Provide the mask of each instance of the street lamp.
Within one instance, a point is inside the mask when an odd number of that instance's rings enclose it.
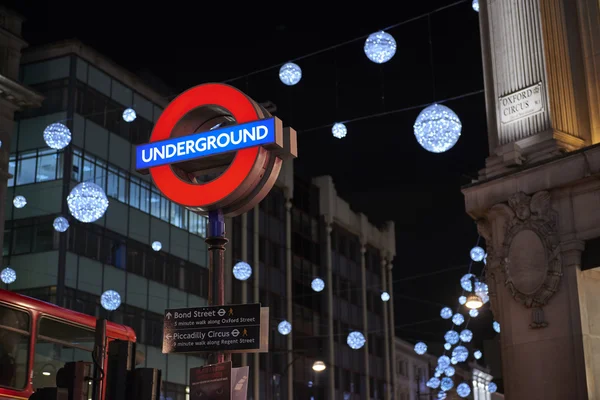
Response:
[[[483,304],[483,303],[480,297],[474,294],[470,294],[467,299],[465,306],[470,309],[476,309],[480,308]]]
[[[317,361],[313,363],[312,369],[316,372],[321,372],[325,370],[326,368],[326,366],[324,362],[322,361]]]

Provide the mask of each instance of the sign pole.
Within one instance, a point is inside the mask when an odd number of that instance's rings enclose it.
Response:
[[[209,211],[208,234],[205,240],[208,247],[209,288],[208,295],[209,305],[224,305],[225,301],[225,262],[224,258],[225,250],[225,245],[229,242],[225,235],[225,220],[222,210],[216,210],[214,211]],[[220,363],[231,360],[230,354],[221,353],[217,353],[216,363]]]

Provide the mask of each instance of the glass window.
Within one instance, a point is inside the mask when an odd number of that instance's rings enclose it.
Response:
[[[26,386],[28,377],[27,366],[29,343],[30,318],[27,313],[5,306],[0,305],[0,386],[8,387],[16,389],[22,389]]]
[[[86,155],[84,160],[83,167],[83,175],[82,180],[83,182],[92,181],[94,177],[94,163],[92,158],[91,160],[91,157]]]
[[[150,185],[148,182],[141,181],[140,190],[140,210],[146,213],[150,212],[149,207]]]
[[[68,362],[79,361],[92,362],[91,352],[94,344],[94,332],[89,330],[64,323],[53,319],[45,318],[41,318],[39,324],[38,335],[35,346],[35,358],[32,376],[33,385],[35,389],[42,387],[51,387],[55,386],[56,372]]]
[[[72,174],[72,179],[77,182],[81,182],[82,162],[81,156],[79,152],[78,151],[74,151],[73,157]]]
[[[161,195],[153,188],[150,194],[150,211],[151,215],[157,218],[160,218],[160,213]]]
[[[161,202],[161,213],[160,218],[165,221],[169,223],[169,213],[170,207],[169,209],[170,202],[164,197],[162,197]]]
[[[138,183],[136,183],[140,181],[136,178],[131,177],[129,196],[129,205],[136,208],[140,209],[140,187]]]
[[[118,198],[119,181],[118,172],[115,167],[108,167],[107,187],[106,194],[111,197]]]
[[[27,152],[19,155],[17,170],[17,185],[22,185],[36,182],[35,181],[36,163],[36,155],[35,151],[33,152]]]
[[[100,159],[96,159],[95,162],[94,183],[95,183],[101,187],[106,191],[107,173],[106,163]]]
[[[38,153],[38,161],[36,173],[36,181],[39,182],[47,181],[56,179],[57,159],[57,154],[56,150],[40,150]]]
[[[127,174],[119,169],[119,184],[118,195],[118,199],[120,202],[127,203],[128,195],[128,189]]]
[[[14,186],[14,178],[16,163],[16,158],[13,154],[11,157],[10,155],[9,166],[9,172],[12,176],[8,181],[8,187],[10,187]]]

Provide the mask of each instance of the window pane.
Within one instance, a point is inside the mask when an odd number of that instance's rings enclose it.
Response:
[[[14,186],[14,176],[15,172],[16,160],[14,156],[12,156],[10,157],[9,166],[9,172],[12,176],[8,181],[8,187],[10,187]]]
[[[46,151],[39,151],[37,170],[36,175],[36,181],[41,182],[56,179],[57,155],[56,151],[53,150],[50,152],[54,154],[43,154],[48,153],[47,149]]]
[[[161,200],[161,219],[168,222],[169,220],[169,211],[170,201],[168,200],[164,197],[162,197]]]
[[[129,201],[129,205],[131,206],[139,209],[140,197],[140,186],[132,180],[130,183]]]
[[[178,227],[181,227],[181,206],[180,206],[176,204],[172,204],[171,207],[171,224]]]
[[[29,315],[23,312],[6,307],[0,305],[0,350],[0,385],[17,389],[23,389],[27,382],[27,365],[29,342],[29,326],[30,324]]]
[[[83,167],[83,175],[82,180],[83,182],[92,181],[94,177],[94,165],[93,161],[90,160],[88,156],[86,156],[84,160]]]
[[[92,362],[91,351],[71,347],[63,343],[55,343],[45,338],[38,338],[35,345],[35,359],[32,374],[32,381],[34,390],[43,387],[56,387],[56,372],[66,364],[64,363],[76,361]],[[60,324],[63,326],[68,327],[68,325]],[[91,388],[91,385],[85,385]]]
[[[94,332],[83,328],[71,325],[55,320],[47,318],[41,318],[40,321],[37,335],[42,336],[51,341],[58,341],[75,346],[87,349],[92,352],[94,344]]]
[[[73,156],[72,177],[73,180],[77,182],[81,182],[82,165],[82,160],[80,155],[74,152]]]
[[[19,254],[31,253],[32,231],[32,227],[21,227],[14,230],[14,234],[13,253],[14,255]]]
[[[109,168],[108,172],[107,170],[108,175],[107,180],[107,188],[106,192],[108,196],[112,197],[117,198],[118,194],[119,180],[117,173],[114,169],[115,168]]]
[[[153,190],[152,189],[150,200],[150,205],[151,209],[150,211],[151,215],[157,218],[160,218],[160,207],[161,197],[159,193]]]
[[[128,197],[128,190],[129,186],[126,177],[125,173],[121,171],[119,171],[119,185],[118,200],[124,203],[127,203]]]
[[[144,212],[148,213],[149,211],[149,184],[145,182],[141,182],[140,195],[140,209]]]
[[[20,185],[32,183],[36,180],[35,179],[36,159],[35,156],[31,157],[31,153],[28,153],[29,158],[22,158],[18,161],[17,172],[17,185]],[[27,155],[23,155],[24,157]]]
[[[107,172],[104,163],[100,161],[102,160],[97,160],[96,162],[94,176],[94,183],[101,187],[106,191]]]

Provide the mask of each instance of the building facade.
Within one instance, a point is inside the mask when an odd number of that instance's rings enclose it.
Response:
[[[109,288],[120,293],[123,305],[107,317],[135,329],[138,339],[138,348],[145,356],[142,366],[162,369],[164,398],[187,400],[190,368],[206,364],[202,355],[161,354],[163,309],[207,305],[208,283],[206,236],[206,219],[169,201],[157,191],[148,176],[139,175],[134,169],[134,146],[147,141],[153,126],[168,101],[135,76],[78,41],[67,41],[30,50],[24,53],[20,69],[20,81],[46,97],[40,107],[18,113],[10,144],[9,171],[3,261],[17,272],[18,279],[9,289],[92,315],[106,315],[99,303],[100,294]],[[270,307],[270,353],[234,357],[234,366],[250,365],[249,399],[272,399],[313,398],[318,399],[392,399],[394,368],[390,351],[393,347],[393,300],[382,302],[381,291],[392,293],[391,268],[396,249],[392,222],[380,230],[338,197],[330,176],[304,180],[294,175],[292,162],[286,165],[273,191],[254,210],[226,222],[229,241],[226,261],[229,268],[242,259],[254,267],[251,279],[241,283],[227,273],[227,301],[231,303],[258,302]],[[111,203],[104,217],[94,223],[82,224],[70,217],[65,200],[71,188],[83,181],[94,182],[104,189]],[[73,134],[71,144],[62,151],[51,150],[43,140],[44,127],[56,121],[67,125]],[[345,339],[351,330],[364,332],[368,342],[361,350],[350,350]],[[71,226],[65,233],[57,233],[51,224],[59,214],[68,218]],[[285,337],[277,332],[277,324],[284,319],[292,322],[292,333]],[[325,280],[325,289],[317,294],[309,285],[315,276]],[[123,110],[134,107],[138,117],[129,124],[121,118]],[[15,195],[23,195],[28,201],[24,208],[14,208],[12,201]],[[312,370],[313,361],[324,361],[328,368],[319,374]],[[158,252],[151,245],[158,240],[163,246]]]

